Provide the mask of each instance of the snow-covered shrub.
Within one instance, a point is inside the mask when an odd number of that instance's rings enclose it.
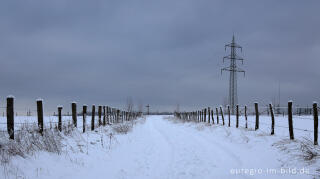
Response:
[[[122,134],[126,134],[132,129],[133,125],[129,123],[120,123],[122,124],[117,124],[113,126],[112,127],[115,132]]]
[[[310,161],[318,157],[320,157],[320,148],[317,146],[313,145],[313,141],[309,140],[311,139],[304,138],[304,140],[300,141],[300,148],[302,152],[301,158],[302,157],[304,160],[309,161]]]
[[[62,124],[62,131],[64,135],[68,136],[72,135],[73,130],[74,128],[74,126],[69,120],[67,124],[66,122],[63,126]]]
[[[320,157],[320,147],[316,145],[313,144],[313,141],[307,138],[303,138],[302,140],[293,140],[285,139],[277,142],[272,145],[287,153],[291,153],[289,154],[293,157],[291,158],[297,158],[301,160],[305,161],[309,163],[312,163],[316,161],[316,159]]]
[[[36,125],[31,125],[23,124],[20,129],[15,132],[15,140],[8,139],[8,136],[2,133],[0,137],[0,161],[2,164],[10,161],[10,156],[20,156],[24,158],[28,155],[32,155],[35,151],[45,151],[60,154],[62,149],[62,142],[61,144],[62,137],[59,132],[54,129],[46,129],[43,131],[43,135],[40,134]]]

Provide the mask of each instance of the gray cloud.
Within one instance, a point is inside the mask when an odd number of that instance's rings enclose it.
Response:
[[[220,74],[220,68],[229,64],[222,64],[222,57],[229,53],[224,51],[224,44],[229,43],[234,32],[237,42],[244,47],[242,55],[246,60],[242,68],[247,69],[246,77],[238,76],[239,104],[251,104],[255,99],[268,104],[277,94],[278,84],[281,83],[282,105],[292,98],[296,104],[305,105],[319,99],[319,71],[320,43],[319,2],[315,0],[306,2],[298,1],[218,1],[200,0],[152,1],[148,0],[130,1],[101,0],[91,1],[70,0],[66,1],[20,1],[2,1],[0,7],[0,96],[3,102],[6,95],[13,94],[17,97],[16,104],[21,108],[32,106],[38,96],[45,99],[48,111],[54,111],[57,104],[69,105],[71,101],[76,100],[81,104],[106,104],[122,107],[128,96],[145,104],[150,103],[154,110],[172,110],[178,102],[182,108],[187,109],[194,107],[220,105],[228,93],[228,73]]]

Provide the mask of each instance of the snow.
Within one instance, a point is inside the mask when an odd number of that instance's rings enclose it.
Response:
[[[7,98],[15,98],[15,96],[13,95],[8,95]]]
[[[303,130],[295,130],[296,141],[289,141],[289,133],[287,128],[288,124],[287,117],[276,116],[275,136],[269,136],[271,123],[270,116],[260,116],[260,127],[259,131],[254,131],[254,116],[248,116],[249,129],[244,128],[245,121],[243,117],[240,118],[240,127],[235,129],[235,115],[231,120],[231,127],[222,126],[220,117],[220,125],[212,125],[204,123],[184,122],[174,120],[172,116],[148,116],[146,120],[140,118],[131,132],[124,134],[113,133],[110,126],[103,127],[85,133],[77,132],[70,137],[66,136],[64,140],[65,147],[61,155],[44,152],[40,152],[26,158],[13,157],[9,168],[0,170],[0,178],[4,178],[10,169],[17,175],[27,178],[44,178],[52,179],[61,178],[90,179],[118,178],[143,179],[156,178],[180,179],[197,178],[202,179],[223,178],[313,178],[320,166],[319,160],[309,163],[293,158],[290,153],[277,147],[279,142],[286,141],[290,144],[285,147],[296,146],[303,137],[312,138],[313,121],[311,116],[294,116],[294,126]],[[78,124],[78,130],[82,129],[82,119],[79,115]],[[304,174],[288,174],[291,168],[290,172],[303,170]],[[57,121],[56,117],[47,117],[45,121]],[[23,117],[15,117],[16,121],[23,122]],[[64,121],[72,120],[70,116],[63,117]],[[36,117],[29,117],[29,121],[36,121]],[[87,117],[87,124],[90,124],[91,117]],[[227,122],[229,117],[225,116],[225,122]],[[277,173],[269,173],[275,169]]]

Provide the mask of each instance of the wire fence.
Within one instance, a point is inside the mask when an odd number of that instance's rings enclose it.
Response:
[[[140,112],[136,112],[132,110],[132,107],[127,110],[122,110],[108,106],[104,106],[100,105],[98,106],[92,105],[91,112],[87,111],[87,106],[83,104],[81,113],[77,113],[77,105],[74,101],[71,106],[71,114],[68,112],[64,114],[62,113],[63,107],[58,105],[58,112],[48,116],[44,116],[43,109],[43,100],[37,100],[37,104],[36,109],[30,108],[24,108],[26,111],[26,115],[18,115],[18,113],[15,113],[14,102],[14,97],[7,97],[7,106],[0,106],[0,109],[6,111],[2,111],[3,115],[2,120],[0,116],[0,133],[9,135],[9,138],[14,140],[14,132],[17,131],[30,130],[30,132],[38,132],[43,135],[43,131],[48,130],[55,129],[61,132],[66,128],[81,128],[84,133],[88,129],[95,130],[95,128],[101,126],[110,125],[114,123],[122,123],[128,121],[135,120],[143,114]],[[78,119],[82,119],[82,121],[78,122]],[[79,122],[80,126],[77,126]],[[88,126],[88,121],[90,122]]]
[[[236,118],[236,128],[240,127],[239,126],[239,118],[242,116],[245,120],[241,121],[245,123],[245,128],[248,128],[248,123],[254,125],[254,129],[258,131],[260,123],[262,125],[269,126],[271,130],[271,135],[274,135],[275,128],[283,128],[288,129],[289,133],[290,139],[294,139],[294,131],[299,131],[311,134],[314,133],[314,145],[318,145],[318,114],[320,108],[317,105],[317,103],[313,103],[312,108],[307,107],[303,107],[293,106],[290,100],[287,107],[283,106],[273,107],[271,103],[267,106],[260,106],[256,103],[252,106],[241,106],[237,105],[236,107],[232,108],[228,106],[224,107],[223,106],[212,108],[208,107],[203,109],[189,112],[182,112],[176,111],[174,114],[176,118],[187,121],[202,122],[206,122],[212,124],[219,124],[219,120],[221,120],[224,126],[226,122],[230,128],[230,120],[231,116]],[[270,118],[269,123],[265,122],[260,119],[261,116],[269,116]],[[288,119],[287,125],[284,125],[285,120],[282,121],[280,120],[275,121],[275,116],[279,119]],[[254,121],[247,120],[249,115],[254,115]],[[294,121],[298,123],[298,127],[294,127],[293,123]],[[277,110],[278,110],[278,116],[275,115]],[[280,113],[279,110],[279,109],[283,110]],[[284,116],[279,118],[279,115]]]

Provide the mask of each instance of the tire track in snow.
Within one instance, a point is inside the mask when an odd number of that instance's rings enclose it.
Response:
[[[212,146],[213,143],[215,147],[212,149],[214,150],[218,148],[226,154],[223,156],[227,156],[232,158],[232,160],[236,162],[236,166],[232,167],[230,165],[230,169],[233,168],[246,168],[244,167],[243,167],[243,163],[241,157],[240,157],[231,149],[222,144],[218,141],[211,137],[206,136],[199,131],[194,131],[195,135],[197,135],[199,140],[206,140],[210,145],[207,146]],[[249,179],[253,178],[252,176],[246,175],[237,175],[237,177]]]
[[[169,178],[208,178],[217,177],[218,173],[226,173],[220,177],[230,176],[229,171],[225,171],[225,167],[224,169],[219,166],[223,163],[232,164],[236,166],[243,165],[239,157],[238,157],[228,149],[217,143],[216,142],[214,146],[210,141],[203,139],[203,137],[197,134],[197,131],[191,131],[185,130],[188,128],[180,128],[183,126],[174,125],[160,117],[158,120],[154,120],[153,124],[155,129],[159,131],[167,141],[169,145],[172,145],[174,149],[174,152],[172,168],[169,172]],[[247,176],[232,176],[238,178],[248,178]],[[221,172],[213,172],[219,170]]]
[[[156,160],[152,161],[155,165],[153,169],[153,175],[155,172],[160,174],[156,176],[152,176],[152,178],[157,178],[161,179],[165,178],[169,178],[169,173],[167,172],[172,170],[172,167],[174,152],[172,145],[170,145],[161,133],[155,128],[154,123],[155,122],[151,120],[158,120],[156,119],[151,119],[146,122],[146,126],[145,126],[149,132],[145,134],[149,137],[151,137],[150,140],[157,144],[153,146],[157,147],[156,148],[155,151],[159,153],[153,155],[156,155]],[[149,145],[151,144],[146,144]],[[160,166],[161,168],[158,167]]]
[[[173,130],[168,131],[171,127],[166,124],[163,126],[164,122],[162,118],[159,118],[155,125],[155,128],[162,136],[167,142],[168,144],[172,146],[173,153],[171,167],[167,174],[168,178],[189,178],[187,177],[194,178],[198,176],[194,173],[192,173],[198,171],[193,168],[194,169],[189,170],[185,169],[188,167],[185,165],[196,164],[201,165],[199,158],[192,149],[193,149],[192,146],[187,147],[179,142],[181,141],[179,134],[171,131]],[[193,158],[196,160],[191,162],[185,161],[183,158],[185,157]],[[187,152],[186,154],[186,149],[190,149]],[[180,168],[182,167],[183,169]],[[191,173],[186,173],[189,172]]]

